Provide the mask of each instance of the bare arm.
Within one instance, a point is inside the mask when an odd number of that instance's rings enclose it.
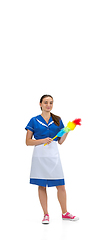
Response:
[[[68,134],[69,133],[66,133],[61,137],[60,138],[58,141],[59,144],[62,144],[65,140]]]
[[[36,140],[32,139],[33,134],[34,133],[29,130],[27,130],[26,139],[26,145],[29,146],[34,146],[47,143],[48,144],[50,144],[52,140],[51,138],[48,138]]]

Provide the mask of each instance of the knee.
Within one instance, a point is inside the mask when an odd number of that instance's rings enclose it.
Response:
[[[65,189],[65,185],[60,185],[62,186],[56,186],[57,190],[60,191],[65,192],[66,190]]]
[[[44,191],[46,191],[46,187],[40,186],[38,186],[38,189]]]

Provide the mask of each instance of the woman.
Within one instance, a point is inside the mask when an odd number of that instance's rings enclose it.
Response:
[[[66,198],[66,194],[64,176],[62,167],[58,150],[57,142],[61,145],[65,140],[68,134],[69,133],[65,133],[61,138],[56,138],[53,142],[52,139],[64,126],[63,122],[62,122],[61,118],[51,113],[51,111],[53,107],[53,97],[50,95],[43,95],[40,100],[40,105],[42,112],[42,114],[32,118],[31,119],[27,125],[25,129],[27,130],[26,139],[26,145],[29,146],[35,146],[34,149],[33,153],[31,170],[30,177],[30,183],[38,185],[38,189],[39,199],[44,213],[44,217],[42,221],[42,223],[49,223],[49,217],[47,205],[47,197],[46,186],[50,187],[55,186],[56,186],[57,190],[58,201],[59,201],[62,211],[62,219],[71,220],[77,220],[79,219],[68,212],[67,211]],[[34,134],[34,139],[32,139],[32,138]],[[46,144],[46,146],[43,145]]]

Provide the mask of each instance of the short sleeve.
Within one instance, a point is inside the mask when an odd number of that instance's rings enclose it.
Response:
[[[29,130],[33,132],[34,132],[34,122],[32,117],[29,122],[25,128],[25,130]]]
[[[60,127],[59,125],[60,129],[60,130],[65,127],[61,119],[60,120]]]

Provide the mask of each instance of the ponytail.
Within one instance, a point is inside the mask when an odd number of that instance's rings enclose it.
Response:
[[[61,118],[59,116],[55,115],[52,113],[51,112],[51,116],[55,124],[58,126],[60,125],[60,120]]]

